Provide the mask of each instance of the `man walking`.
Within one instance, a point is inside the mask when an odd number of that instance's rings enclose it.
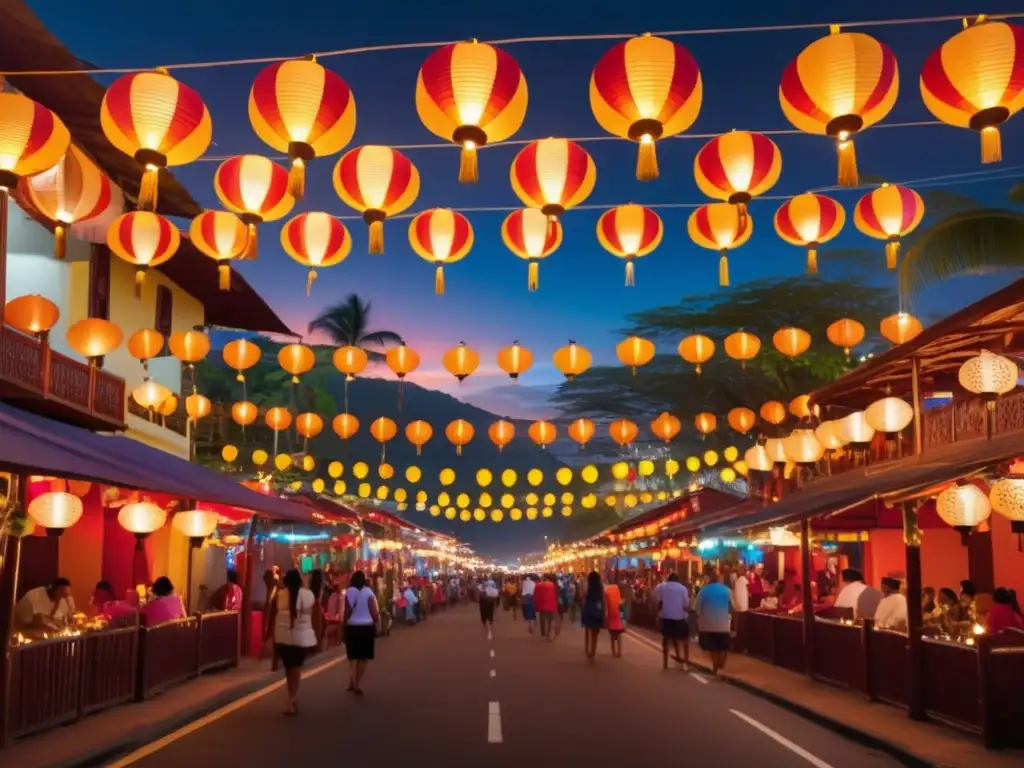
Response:
[[[709,584],[703,587],[698,594],[694,607],[699,627],[699,642],[701,649],[710,654],[712,662],[712,670],[715,675],[725,667],[727,656],[731,641],[731,611],[732,595],[730,590],[723,582],[723,577],[715,574]]]
[[[674,651],[674,657],[681,660],[683,672],[688,671],[689,655],[689,626],[687,620],[689,604],[689,593],[686,587],[680,583],[678,575],[674,572],[669,574],[668,578],[655,588],[654,597],[658,606],[660,626],[662,635],[663,669],[668,670],[669,646],[670,642]],[[683,655],[680,656],[679,642],[683,643]]]

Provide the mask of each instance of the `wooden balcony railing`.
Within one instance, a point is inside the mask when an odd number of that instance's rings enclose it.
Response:
[[[187,415],[184,408],[184,399],[179,397],[179,405],[176,411],[166,416],[155,413],[137,403],[129,397],[127,404],[127,413],[139,417],[181,436],[188,436]]]

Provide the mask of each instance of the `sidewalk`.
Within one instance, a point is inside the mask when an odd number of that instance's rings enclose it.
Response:
[[[934,723],[911,721],[903,710],[881,703],[871,703],[856,694],[737,653],[729,655],[726,671],[723,675],[729,683],[783,706],[856,740],[872,742],[893,754],[915,758],[918,764],[943,768],[1020,768],[1024,763],[1024,750],[987,751],[980,741],[949,727]],[[691,667],[707,673],[711,670],[710,658],[692,641],[690,647]],[[661,637],[649,630],[630,625],[629,632],[660,646]]]

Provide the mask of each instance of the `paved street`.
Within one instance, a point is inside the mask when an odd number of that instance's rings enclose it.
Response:
[[[707,681],[707,676],[660,670],[660,655],[645,638],[626,635],[622,660],[611,659],[605,635],[594,666],[584,658],[582,631],[568,627],[553,644],[527,634],[523,623],[499,612],[492,641],[482,631],[475,607],[465,607],[429,619],[424,625],[397,632],[377,645],[377,656],[363,684],[367,694],[360,698],[346,692],[346,661],[313,674],[302,686],[299,717],[284,717],[285,694],[279,687],[221,716],[215,714],[125,759],[116,765],[169,766],[235,765],[240,766],[298,765],[414,761],[418,764],[552,767],[671,763],[704,766],[817,766],[821,768],[866,768],[899,764],[891,758],[867,749],[728,684]]]

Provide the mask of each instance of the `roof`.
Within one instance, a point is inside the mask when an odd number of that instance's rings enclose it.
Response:
[[[736,506],[745,500],[732,494],[706,488],[701,488],[627,519],[605,532],[613,536],[654,522],[681,511],[688,506],[693,513],[693,520],[701,519],[705,515]]]

